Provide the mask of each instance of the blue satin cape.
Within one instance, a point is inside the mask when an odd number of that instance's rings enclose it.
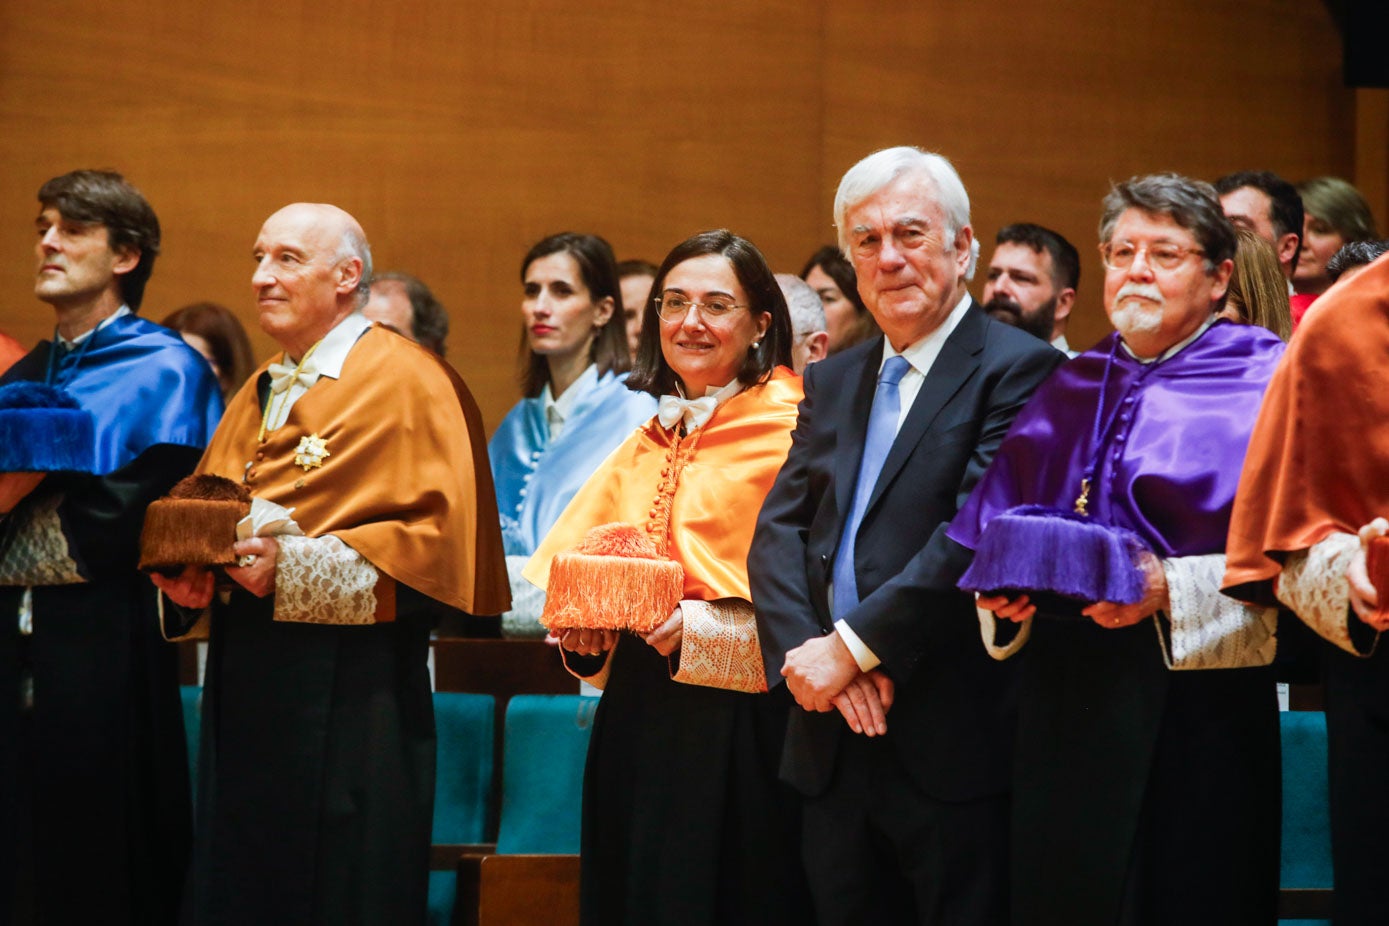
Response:
[[[67,353],[55,363],[53,384],[65,390],[96,418],[96,458],[91,472],[103,477],[127,465],[152,446],[163,444],[205,448],[222,415],[223,403],[219,385],[207,362],[176,333],[132,314],[119,317],[95,332],[91,343]],[[53,344],[43,340],[0,379],[5,383],[22,379],[44,381]]]
[[[655,397],[626,388],[626,376],[610,372],[600,376],[576,400],[559,438],[551,442],[542,399],[523,398],[506,416],[491,439],[488,449],[496,491],[506,555],[530,556],[580,488],[619,444],[656,413]]]

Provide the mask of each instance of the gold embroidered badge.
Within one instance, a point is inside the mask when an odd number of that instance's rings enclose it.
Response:
[[[326,446],[326,440],[316,434],[312,434],[301,438],[296,449],[294,463],[302,467],[306,472],[313,468],[321,467],[325,458],[331,455]]]

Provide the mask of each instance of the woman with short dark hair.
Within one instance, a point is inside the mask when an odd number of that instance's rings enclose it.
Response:
[[[786,455],[802,394],[799,378],[789,371],[791,328],[785,301],[763,257],[750,242],[722,229],[697,235],[676,246],[658,270],[630,385],[660,396],[659,414],[621,445],[574,499],[527,567],[526,576],[540,585],[559,581],[550,562],[597,526],[622,521],[647,538],[658,555],[682,566],[682,599],[670,615],[651,615],[658,628],[645,636],[598,629],[569,629],[560,640],[570,671],[606,689],[595,718],[585,778],[582,850],[581,920],[587,924],[801,924],[812,921],[799,853],[799,800],[776,777],[790,698],[784,685],[768,694],[745,566],[758,511]]]

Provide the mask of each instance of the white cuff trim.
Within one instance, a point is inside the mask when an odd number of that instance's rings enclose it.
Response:
[[[379,575],[374,567],[358,553],[332,534],[313,538],[285,536],[278,537],[279,553],[276,565],[274,620],[283,621],[343,625],[373,624],[377,601],[374,591]]]
[[[1172,557],[1162,560],[1170,601],[1170,641],[1165,639],[1162,619],[1155,619],[1154,624],[1167,668],[1175,670],[1237,668],[1264,666],[1272,663],[1276,650],[1277,609],[1246,605],[1221,594],[1220,588],[1225,570],[1225,554]]]
[[[876,668],[881,664],[881,660],[861,639],[845,620],[840,619],[835,622],[835,628],[858,665],[861,671],[868,672]]]

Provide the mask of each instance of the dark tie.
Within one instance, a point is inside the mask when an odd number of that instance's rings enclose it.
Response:
[[[896,435],[900,406],[899,382],[911,366],[904,357],[896,356],[886,361],[880,373],[873,401],[849,518],[845,522],[833,570],[833,603],[834,619],[840,619],[859,603],[854,564],[855,538],[874,487]]]

